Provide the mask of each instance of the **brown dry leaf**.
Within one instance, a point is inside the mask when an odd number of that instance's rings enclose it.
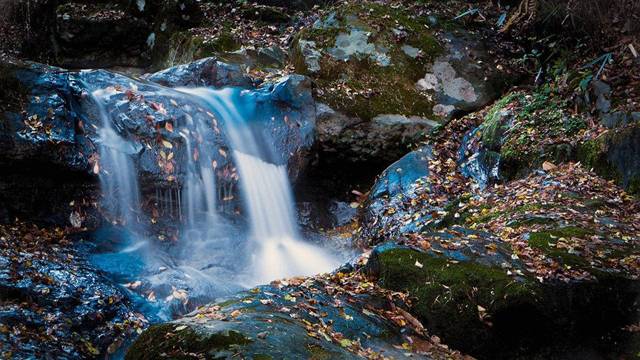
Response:
[[[551,171],[556,169],[557,167],[556,165],[550,162],[546,161],[545,161],[542,166],[543,170],[546,171]]]

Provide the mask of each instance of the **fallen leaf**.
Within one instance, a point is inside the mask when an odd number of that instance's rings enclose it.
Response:
[[[170,149],[174,147],[173,146],[172,143],[166,140],[162,140],[162,142],[163,146]]]

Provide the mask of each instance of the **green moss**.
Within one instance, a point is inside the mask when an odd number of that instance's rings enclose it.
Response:
[[[206,41],[200,36],[191,34],[187,31],[166,32],[158,32],[158,39],[152,55],[153,69],[162,69],[176,65],[188,63],[199,59],[216,55],[221,52],[230,52],[239,49],[241,45],[226,27],[212,40]]]
[[[485,117],[482,129],[482,142],[485,149],[501,152],[501,173],[504,178],[511,179],[524,175],[532,169],[540,166],[545,161],[550,161],[554,163],[561,163],[575,160],[576,156],[575,146],[571,144],[574,137],[587,127],[587,123],[583,117],[570,114],[565,111],[568,105],[562,97],[555,94],[547,86],[527,95],[520,93],[512,93],[497,102],[490,110]],[[513,104],[513,116],[509,119],[510,123],[506,124],[500,113],[508,104]],[[550,139],[555,141],[550,144],[546,144]],[[509,131],[504,127],[509,125]]]
[[[530,233],[528,242],[531,247],[543,250],[547,255],[567,266],[577,267],[585,269],[590,269],[590,264],[582,257],[576,254],[569,253],[564,249],[556,248],[557,239],[564,238],[569,239],[573,237],[584,238],[595,234],[594,230],[573,226],[568,226],[540,232]]]
[[[256,354],[254,355],[253,356],[253,360],[272,360],[273,358],[272,356],[264,354]]]
[[[328,351],[322,347],[314,344],[310,344],[306,347],[310,355],[308,360],[328,360],[337,358],[340,355],[333,353],[335,352]]]
[[[551,208],[552,205],[533,203],[522,205],[512,209],[503,210],[497,211],[490,211],[486,214],[475,217],[470,218],[468,222],[478,224],[485,223],[493,220],[501,216],[505,215],[516,214],[520,214],[528,212],[545,208]],[[482,211],[484,209],[492,209],[491,205],[485,205],[478,210]]]
[[[369,120],[379,114],[394,114],[413,115],[431,118],[433,102],[416,89],[415,83],[424,76],[428,65],[442,50],[436,39],[425,27],[425,19],[414,17],[400,8],[396,9],[375,3],[357,3],[339,7],[336,11],[337,27],[324,29],[308,28],[299,33],[293,45],[292,61],[297,71],[313,77],[319,90],[318,98],[333,108],[352,116],[356,116],[364,120]],[[341,33],[349,33],[353,26],[370,32],[369,42],[387,49],[387,55],[391,60],[391,66],[381,66],[368,58],[353,58],[346,62],[335,60],[325,53],[320,60],[321,70],[317,73],[310,73],[298,48],[298,40],[314,41],[319,52],[335,46],[336,37]],[[409,35],[404,43],[421,49],[426,56],[414,59],[405,54],[396,40],[392,30],[402,26]]]
[[[489,315],[502,311],[509,307],[535,302],[537,287],[535,283],[524,280],[518,281],[507,275],[505,269],[469,262],[452,262],[442,258],[407,249],[395,249],[379,254],[380,278],[382,286],[393,290],[406,291],[414,298],[412,313],[418,316],[431,331],[444,337],[447,342],[480,345],[488,335],[490,328],[481,318],[479,311],[484,308]],[[423,267],[416,266],[418,261]],[[466,331],[458,331],[462,327]]]
[[[163,356],[175,359],[196,359],[204,355],[212,352],[231,349],[235,346],[248,344],[252,341],[240,333],[235,331],[230,331],[207,334],[203,334],[199,333],[190,326],[180,329],[180,326],[175,324],[162,324],[152,326],[143,333],[130,348],[125,358],[128,360],[157,359]]]
[[[469,195],[465,195],[457,198],[449,202],[443,209],[446,213],[441,219],[430,228],[426,228],[420,229],[423,231],[431,229],[440,229],[450,227],[454,225],[459,225],[464,224],[471,215],[469,212],[459,211],[460,207],[460,204],[465,202],[469,200],[471,196]],[[458,215],[456,218],[456,214]]]
[[[482,127],[482,140],[484,147],[491,150],[500,149],[501,137],[504,130],[502,126],[506,125],[501,123],[501,113],[505,107],[516,99],[521,97],[522,95],[518,93],[511,93],[496,102],[491,108],[485,117]]]

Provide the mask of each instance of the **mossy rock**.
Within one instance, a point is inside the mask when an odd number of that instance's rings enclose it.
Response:
[[[205,43],[204,39],[199,36],[190,34],[189,32],[177,32],[173,33],[160,33],[159,40],[154,48],[152,57],[153,61],[152,69],[165,69],[176,65],[185,64],[200,59],[213,56],[220,49],[230,47],[236,48],[231,45],[232,40],[228,39],[222,35],[218,40],[209,43]]]
[[[455,39],[443,46],[434,31],[428,29],[431,25],[426,17],[418,17],[400,7],[396,8],[372,2],[342,5],[327,16],[297,34],[292,45],[292,61],[297,71],[313,77],[318,87],[318,98],[332,108],[345,114],[367,120],[383,114],[399,114],[437,120],[450,116],[450,111],[445,115],[440,113],[443,108],[466,111],[486,100],[484,94],[475,94],[480,90],[479,82],[464,78],[460,73],[465,61],[458,64],[447,56],[449,52],[456,51],[449,48],[463,44],[474,47],[473,41],[465,38],[466,33],[451,35]],[[478,74],[484,72],[476,69]]]
[[[579,149],[576,145],[587,126],[586,120],[582,116],[572,114],[566,110],[569,106],[566,101],[545,87],[532,93],[520,92],[510,93],[494,103],[485,114],[483,123],[475,131],[481,132],[481,140],[476,151],[483,152],[494,152],[499,155],[499,177],[505,179],[513,179],[525,176],[534,169],[538,168],[546,161],[558,164],[566,162],[575,161],[579,158]]]
[[[161,358],[163,353],[166,358],[188,359],[195,358],[215,359],[220,358],[264,359],[356,359],[360,358],[350,347],[354,342],[363,348],[399,359],[408,350],[395,348],[405,341],[397,325],[367,309],[371,309],[385,306],[387,299],[381,295],[364,293],[355,295],[327,290],[327,277],[320,281],[310,278],[301,285],[273,286],[263,286],[243,292],[217,304],[206,305],[178,320],[170,323],[152,326],[141,335],[130,349],[126,359],[131,360]],[[336,341],[328,336],[340,332],[342,341]]]
[[[484,321],[479,309],[485,309],[484,314],[494,316],[502,311],[508,311],[509,307],[534,306],[537,298],[537,284],[523,279],[517,280],[507,274],[505,270],[495,267],[468,262],[462,262],[408,249],[395,249],[379,253],[376,259],[379,269],[378,275],[382,286],[390,289],[406,291],[416,299],[412,308],[412,313],[420,318],[429,330],[443,337],[447,343],[465,346],[473,354],[490,336],[489,318]]]
[[[536,358],[531,354],[560,353],[582,343],[596,351],[606,351],[613,344],[611,334],[616,334],[616,344],[625,346],[629,336],[620,333],[620,329],[637,311],[634,302],[639,290],[637,282],[612,274],[605,274],[597,281],[585,281],[573,283],[540,283],[528,275],[515,277],[499,266],[484,264],[478,259],[470,261],[460,261],[437,252],[426,253],[407,248],[388,248],[374,251],[367,267],[379,280],[382,286],[396,291],[407,291],[414,300],[410,310],[432,333],[442,337],[445,343],[479,358],[505,359],[520,358]]]
[[[173,359],[195,359],[204,357],[209,359],[220,358],[230,356],[234,353],[233,349],[252,342],[246,337],[237,331],[228,331],[208,333],[202,332],[191,326],[175,324],[162,324],[153,326],[143,333],[128,351],[125,359],[134,360],[157,359],[163,357],[169,357]]]
[[[595,139],[584,142],[578,145],[577,153],[577,157],[586,167],[590,167],[599,175],[605,178],[613,180],[617,183],[625,188],[628,192],[636,195],[640,194],[640,124],[635,124],[627,127],[611,130],[607,133]]]

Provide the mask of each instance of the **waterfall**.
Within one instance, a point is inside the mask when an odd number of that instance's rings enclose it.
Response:
[[[277,165],[266,162],[257,157],[234,151],[234,156],[239,168],[242,187],[250,217],[252,238],[255,242],[257,249],[253,256],[253,281],[257,284],[270,281],[279,278],[300,275],[311,275],[322,272],[330,271],[336,265],[328,254],[322,249],[300,240],[296,229],[292,195],[285,165]]]
[[[207,88],[183,88],[171,89],[152,84],[136,89],[136,94],[144,99],[144,103],[129,100],[125,92],[110,87],[90,94],[103,124],[99,128],[99,173],[103,194],[103,207],[119,220],[130,234],[122,238],[126,243],[110,252],[95,255],[94,260],[104,270],[122,279],[121,269],[133,268],[129,282],[144,279],[145,287],[142,296],[170,300],[173,288],[184,290],[193,302],[201,304],[247,286],[252,286],[291,276],[308,275],[329,271],[339,265],[327,251],[315,245],[303,241],[297,227],[293,195],[287,171],[286,155],[277,150],[273,132],[278,131],[275,117],[270,119],[265,114],[279,114],[271,108],[271,93],[230,88],[215,90]],[[112,122],[112,119],[126,119],[128,114],[118,113],[131,109],[142,110],[147,103],[166,104],[173,116],[162,119],[164,130],[171,134],[170,146],[154,148],[150,146],[143,153],[138,143],[127,139],[125,123]],[[155,189],[151,211],[147,201],[144,208],[156,215],[142,217],[142,203],[134,160],[139,153],[141,161],[145,156],[174,163],[176,180]],[[226,215],[236,212],[238,204],[230,200],[237,194],[236,183],[240,188],[240,198],[246,219]],[[159,230],[158,236],[149,237],[138,224],[150,220]],[[172,314],[162,312],[168,318]],[[151,224],[146,230],[155,228]]]
[[[136,221],[136,216],[140,210],[140,199],[137,175],[132,158],[138,151],[132,143],[127,141],[118,134],[113,127],[112,123],[103,103],[105,96],[109,96],[109,92],[105,90],[96,90],[90,96],[95,104],[102,126],[99,130],[99,162],[94,168],[98,172],[103,194],[103,206],[107,209],[124,225],[133,225]]]
[[[239,173],[245,207],[248,211],[251,230],[251,240],[253,245],[251,284],[257,284],[284,277],[299,275],[309,275],[331,270],[336,265],[329,254],[320,248],[300,240],[296,225],[293,198],[285,164],[277,164],[273,162],[277,157],[265,127],[253,127],[251,121],[255,116],[255,94],[237,89],[230,88],[215,90],[207,88],[183,88],[178,91],[200,97],[222,121]]]

